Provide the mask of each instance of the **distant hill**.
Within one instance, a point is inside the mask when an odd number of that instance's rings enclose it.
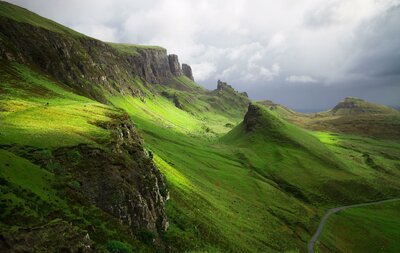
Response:
[[[331,109],[328,113],[332,115],[357,115],[378,114],[399,114],[400,112],[393,108],[386,106],[366,101],[362,99],[353,97],[346,97],[343,101],[339,102],[335,107]]]
[[[354,134],[369,137],[391,139],[400,139],[400,112],[393,108],[387,106],[369,102],[359,98],[347,97],[333,108],[327,111],[309,114],[301,114],[279,113],[282,117],[291,122],[308,129],[320,131],[328,131],[340,133]]]

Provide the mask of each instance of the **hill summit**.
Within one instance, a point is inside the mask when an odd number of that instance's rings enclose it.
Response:
[[[366,101],[362,99],[353,97],[346,97],[343,101],[339,102],[334,108],[329,111],[333,115],[349,115],[370,114],[391,114],[398,113],[398,111],[390,107]]]

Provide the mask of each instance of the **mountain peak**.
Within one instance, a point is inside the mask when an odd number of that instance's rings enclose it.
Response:
[[[263,106],[257,104],[251,103],[250,103],[248,107],[248,110],[244,118],[244,124],[246,132],[252,132],[258,129],[270,129],[270,130],[280,126],[281,122],[275,117],[270,114],[266,110]]]
[[[235,91],[231,85],[227,84],[227,83],[220,80],[218,80],[217,85],[217,90],[220,91],[224,91],[228,90],[231,91]]]

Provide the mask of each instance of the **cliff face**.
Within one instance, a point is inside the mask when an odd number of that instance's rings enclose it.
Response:
[[[148,86],[152,83],[167,84],[173,77],[183,75],[177,55],[168,56],[166,50],[161,48],[135,47],[135,53],[126,52],[98,40],[78,34],[57,32],[4,17],[0,17],[0,63],[11,67],[15,63],[25,64],[41,74],[45,74],[65,88],[65,84],[77,93],[107,103],[105,93],[144,96],[140,86],[136,82],[140,79]],[[91,203],[118,219],[122,223],[128,225],[134,233],[152,235],[155,239],[168,228],[168,223],[164,208],[168,193],[164,179],[152,161],[151,155],[144,150],[142,141],[128,117],[119,117],[109,123],[99,125],[111,132],[112,137],[110,143],[101,143],[97,146],[85,145],[56,149],[51,151],[51,162],[60,164],[60,177],[68,176],[78,183],[77,191]],[[50,161],[34,161],[45,169]],[[36,160],[32,156],[27,160]]]
[[[182,76],[183,74],[180,64],[178,60],[178,56],[174,54],[170,54],[172,55],[168,55],[169,66],[170,68],[171,73],[175,76]]]
[[[193,81],[194,81],[194,77],[193,76],[191,67],[187,64],[182,64],[182,68],[183,74]]]
[[[110,148],[105,150],[85,145],[81,145],[71,148],[60,148],[54,152],[54,158],[59,164],[64,165],[64,170],[80,183],[79,191],[87,197],[89,201],[129,226],[137,234],[145,232],[153,235],[155,239],[168,228],[168,223],[164,208],[164,204],[168,197],[168,191],[162,175],[152,162],[152,157],[143,148],[143,141],[139,136],[127,115],[121,116],[102,126],[112,132],[112,141],[106,145]]]
[[[34,224],[21,220],[24,225],[20,227],[18,233],[6,230],[0,232],[0,252],[75,252],[96,252],[91,246],[99,243],[104,244],[106,238],[101,232],[97,233],[99,222],[104,220],[124,224],[127,231],[121,229],[121,234],[135,234],[137,238],[163,248],[162,235],[168,228],[168,222],[164,207],[169,197],[169,193],[163,177],[154,164],[152,158],[152,154],[147,152],[143,147],[143,140],[138,134],[127,114],[110,115],[112,121],[92,123],[110,132],[110,138],[106,140],[98,140],[99,145],[82,144],[74,146],[57,148],[50,150],[36,147],[15,145],[3,145],[2,148],[15,152],[20,156],[53,173],[56,180],[52,181],[55,188],[62,200],[69,204],[68,208],[82,208],[81,212],[92,205],[98,208],[91,208],[92,213],[78,214],[73,212],[66,215],[57,208],[65,209],[64,205],[51,207],[38,197],[33,198],[35,202],[42,203],[37,206],[43,209],[41,215],[35,216]],[[75,220],[72,224],[69,219],[75,219],[85,216],[86,224]],[[0,178],[1,184],[9,184],[4,179]],[[29,196],[36,196],[32,191]],[[20,248],[13,248],[16,244]]]
[[[131,54],[117,49],[106,43],[84,36],[72,36],[59,33],[25,23],[21,23],[4,17],[0,17],[0,29],[2,36],[0,43],[0,59],[33,65],[42,70],[57,80],[68,85],[80,94],[88,96],[102,102],[107,101],[99,88],[104,89],[112,93],[118,93],[136,95],[140,96],[142,92],[134,79],[138,77],[146,82],[164,84],[174,77],[184,75],[176,55],[167,55],[167,50],[160,48],[137,47],[137,54]]]

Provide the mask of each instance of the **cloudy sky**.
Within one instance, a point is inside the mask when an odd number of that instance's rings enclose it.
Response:
[[[10,1],[93,37],[106,41],[158,45],[167,48],[168,52],[178,54],[180,61],[191,65],[197,82],[210,89],[215,89],[217,79],[224,80],[240,91],[247,91],[252,99],[270,99],[299,110],[317,110],[329,108],[346,96],[355,96],[384,104],[400,106],[400,0],[231,0],[227,1],[215,0],[78,0],[12,0]]]

